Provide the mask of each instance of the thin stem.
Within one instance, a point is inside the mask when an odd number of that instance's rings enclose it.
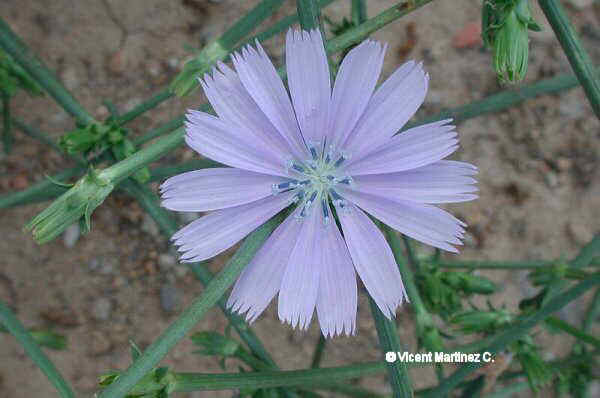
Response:
[[[347,384],[340,383],[336,385],[326,386],[317,386],[316,389],[326,391],[343,394],[349,397],[360,398],[384,398],[384,396],[358,386]]]
[[[151,176],[148,182],[163,181],[168,178],[175,175],[194,170],[208,168],[229,167],[207,158],[200,158],[178,164],[179,165],[158,167],[151,170]]]
[[[87,167],[88,163],[81,155],[77,154],[68,154],[63,151],[54,139],[53,139],[46,134],[34,127],[26,124],[21,120],[13,117],[12,121],[15,126],[28,136],[38,140],[56,150],[60,153],[65,157],[75,160],[78,164],[82,166]]]
[[[168,152],[180,145],[182,143],[185,132],[183,128],[178,129],[156,141],[153,145],[146,147],[123,160],[114,164],[100,172],[103,177],[108,179],[114,183],[126,178],[139,169],[156,160],[163,156]]]
[[[533,269],[544,268],[553,265],[557,261],[553,260],[525,261],[521,262],[491,261],[477,260],[459,260],[445,261],[441,260],[437,264],[440,268],[459,269]]]
[[[57,390],[60,396],[64,398],[74,398],[75,396],[71,388],[50,360],[40,348],[31,335],[23,326],[10,309],[0,300],[0,321],[19,342],[33,362],[40,368]]]
[[[47,135],[38,130],[38,129],[26,124],[21,120],[16,118],[12,118],[12,123],[20,130],[24,133],[32,138],[39,140],[39,141],[63,154],[64,153],[55,140],[51,138]]]
[[[417,335],[427,349],[431,351],[439,351],[444,349],[439,332],[434,326],[433,318],[425,306],[421,298],[416,285],[413,274],[409,268],[402,254],[401,243],[397,233],[393,229],[384,224],[383,229],[391,249],[393,253],[400,272],[405,290],[409,300],[412,305],[416,315]],[[409,239],[406,236],[402,235],[410,262],[416,270],[419,268],[418,261],[412,250]],[[440,381],[443,377],[443,368],[440,364],[435,364],[436,375]]]
[[[0,209],[32,203],[40,201],[53,199],[67,191],[65,187],[56,184],[51,180],[58,181],[65,181],[72,177],[82,174],[85,170],[85,167],[77,166],[65,170],[53,176],[52,180],[47,178],[35,184],[24,190],[0,196]]]
[[[406,0],[391,7],[374,17],[369,19],[355,28],[351,29],[340,35],[328,41],[326,48],[328,53],[332,53],[342,51],[354,44],[357,44],[372,33],[380,29],[386,25],[406,15],[431,2],[433,0]]]
[[[497,112],[518,104],[527,100],[541,95],[554,93],[578,86],[579,82],[575,76],[571,74],[561,74],[551,78],[542,80],[536,83],[522,87],[516,90],[504,91],[489,96],[481,100],[475,101],[465,105],[443,111],[435,115],[422,119],[415,123],[407,123],[403,130],[424,124],[449,118],[453,118],[455,123],[459,122],[489,113]]]
[[[556,317],[549,317],[546,321],[546,323],[553,327],[561,330],[571,335],[576,338],[580,341],[593,345],[596,349],[600,349],[600,340],[592,336],[560,319]]]
[[[600,288],[598,288],[595,293],[593,298],[586,312],[582,325],[582,330],[585,332],[589,332],[593,324],[598,318],[600,315]]]
[[[494,336],[485,350],[492,352],[497,352],[505,347],[512,342],[526,334],[532,328],[551,314],[557,311],[586,292],[586,291],[600,283],[600,273],[597,273],[567,290],[557,295],[553,298],[544,306],[537,311],[505,331]],[[431,397],[438,397],[447,394],[453,389],[466,377],[472,373],[483,364],[481,363],[470,363],[464,365],[439,384],[440,385],[424,396]]]
[[[327,341],[323,334],[319,334],[319,339],[315,347],[315,349],[312,357],[311,368],[315,369],[320,367],[320,365],[326,345]]]
[[[421,298],[416,285],[413,274],[409,268],[402,253],[402,244],[398,235],[394,230],[383,223],[383,230],[389,245],[393,253],[401,275],[404,288],[414,311],[417,317],[417,323],[420,329],[418,332],[420,336],[423,331],[423,327],[428,327],[433,325],[433,319],[427,310],[424,303]]]
[[[237,51],[247,44],[252,44],[256,40],[262,43],[264,41],[282,32],[290,26],[298,21],[298,14],[297,13],[285,17],[265,30],[253,37],[247,40],[242,41],[233,51]],[[322,9],[337,0],[322,0],[318,2],[319,9]]]
[[[372,298],[369,295],[369,301],[379,340],[380,349],[384,358],[386,352],[403,352],[405,350],[399,339],[397,330],[395,320],[386,318]],[[413,390],[412,383],[408,373],[407,364],[403,361],[386,362],[386,365],[390,382],[393,392],[395,398],[413,397]]]
[[[351,16],[352,22],[356,25],[360,24],[367,20],[367,13],[366,0],[352,0],[351,11]]]
[[[152,96],[151,98],[135,107],[129,111],[123,114],[117,118],[117,123],[121,125],[125,124],[133,120],[149,110],[153,109],[165,101],[174,96],[174,93],[167,89],[164,89]]]
[[[308,31],[314,29],[320,29],[320,11],[318,3],[316,0],[296,0],[297,12],[301,28]]]
[[[210,282],[206,287],[202,295],[194,300],[190,306],[168,327],[166,331],[145,350],[142,354],[118,379],[99,394],[99,398],[115,398],[123,396],[162,359],[177,342],[182,339],[185,335],[224,294],[244,268],[249,262],[270,234],[281,221],[281,215],[277,215],[257,229],[244,240],[244,242],[227,264]]]
[[[14,33],[3,19],[0,18],[0,46],[24,69],[35,79],[38,84],[42,87],[70,114],[83,124],[87,124],[95,122],[94,118],[79,104],[71,94],[56,78],[52,71],[50,71]]]
[[[579,80],[590,103],[598,119],[600,119],[600,79],[598,74],[595,70],[588,54],[585,50],[573,26],[566,15],[565,11],[559,1],[555,0],[539,0],[538,2],[552,28],[566,55],[576,75]]]
[[[169,121],[149,131],[145,134],[133,140],[134,146],[138,147],[155,138],[171,132],[176,129],[182,126],[185,120],[185,116],[180,116]]]
[[[571,261],[570,265],[575,268],[583,268],[588,266],[592,261],[594,257],[600,255],[600,234],[596,234],[593,239],[582,248],[577,256]]]
[[[174,392],[184,392],[208,390],[222,390],[250,388],[254,389],[287,386],[301,386],[305,388],[324,386],[339,383],[340,381],[362,377],[380,373],[386,370],[383,362],[373,362],[339,367],[284,371],[269,371],[238,373],[210,374],[186,373],[175,373]]]
[[[3,148],[5,153],[8,154],[10,153],[14,142],[14,137],[12,133],[11,113],[10,108],[10,95],[5,91],[0,89],[0,101],[2,105],[2,116],[3,120],[2,135]]]

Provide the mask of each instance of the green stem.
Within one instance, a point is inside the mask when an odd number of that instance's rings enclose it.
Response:
[[[352,0],[351,11],[351,18],[352,22],[356,25],[360,24],[367,20],[367,9],[365,0]]]
[[[149,110],[153,109],[163,102],[174,96],[174,94],[169,89],[164,89],[151,97],[151,98],[135,107],[129,111],[123,114],[117,118],[117,123],[121,125],[125,124],[133,120]]]
[[[588,266],[596,256],[600,255],[600,234],[596,234],[593,239],[582,248],[577,256],[571,261],[570,265],[575,268],[583,268]]]
[[[319,386],[315,389],[322,390],[345,395],[349,397],[360,398],[385,398],[381,395],[355,385],[339,383],[340,384],[328,386]]]
[[[149,182],[159,181],[163,181],[168,178],[175,175],[190,171],[207,168],[228,167],[212,160],[207,158],[200,158],[178,164],[179,165],[158,167],[151,170],[151,176]]]
[[[227,264],[210,282],[206,287],[202,295],[194,300],[190,306],[177,318],[158,339],[153,342],[142,354],[118,379],[99,394],[98,398],[113,398],[122,397],[163,358],[169,351],[204,315],[225,293],[271,233],[281,221],[281,215],[277,215],[257,229],[244,240],[244,242]]]
[[[592,336],[560,319],[556,317],[549,317],[546,321],[546,323],[553,327],[561,330],[583,342],[593,345],[596,349],[600,349],[600,340]]]
[[[380,349],[383,353],[382,357],[385,357],[385,352],[404,352],[405,350],[398,337],[397,327],[396,329],[395,319],[390,319],[386,318],[372,298],[369,297],[370,308],[374,319],[379,341]],[[386,362],[390,383],[392,387],[394,398],[414,397],[412,384],[407,367],[405,362],[397,360],[393,362]]]
[[[64,155],[64,153],[55,140],[51,138],[37,129],[24,123],[22,120],[13,117],[12,122],[17,128],[30,137],[38,140],[48,146],[56,150]]]
[[[437,329],[434,325],[433,318],[425,306],[417,289],[413,274],[408,266],[402,254],[401,243],[397,233],[393,229],[386,225],[384,225],[383,229],[393,253],[400,271],[404,287],[410,302],[416,315],[416,319],[417,335],[425,347],[430,351],[440,351],[444,350],[441,338]],[[415,270],[420,268],[418,260],[414,254],[408,238],[402,235],[409,259]],[[440,364],[435,364],[436,375],[440,381],[443,377],[443,368]]]
[[[39,201],[52,199],[66,192],[67,188],[57,185],[51,179],[45,179],[37,183],[24,190],[0,196],[0,209],[37,202]],[[55,181],[65,181],[72,177],[79,175],[85,171],[85,167],[78,166],[64,170],[51,178]]]
[[[165,123],[156,128],[149,131],[145,134],[133,140],[134,146],[138,147],[155,138],[171,132],[176,129],[182,126],[185,120],[185,116],[180,116]]]
[[[156,160],[163,156],[168,152],[180,145],[182,143],[185,132],[183,128],[178,129],[156,141],[153,145],[146,147],[123,160],[114,164],[100,172],[101,176],[108,179],[114,183],[116,183],[126,178],[139,169]]]
[[[252,389],[288,386],[301,386],[305,388],[324,386],[339,383],[340,381],[362,377],[380,373],[386,370],[383,362],[368,363],[339,367],[284,371],[269,371],[238,373],[210,374],[186,373],[175,373],[174,392],[186,392],[208,390],[223,390],[252,388]]]
[[[472,102],[466,105],[446,110],[432,116],[422,119],[415,123],[407,123],[403,130],[424,124],[448,118],[453,118],[456,123],[484,114],[497,112],[535,97],[542,95],[554,93],[571,88],[576,87],[579,83],[576,77],[571,74],[561,74],[552,78],[546,79],[530,85],[524,86],[516,90],[504,91],[487,97],[481,100]]]
[[[75,99],[67,89],[58,81],[54,75],[40,60],[36,58],[32,51],[17,37],[4,20],[0,18],[0,46],[24,69],[35,79],[38,84],[42,87],[70,114],[83,124],[88,124],[96,121]]]
[[[320,365],[326,345],[327,340],[326,339],[323,335],[324,334],[320,334],[319,339],[315,347],[311,363],[311,368],[315,369],[320,367]]]
[[[14,142],[14,137],[12,133],[11,117],[10,104],[10,95],[5,91],[0,89],[0,101],[2,105],[2,113],[3,123],[2,134],[3,148],[5,153],[8,154],[10,153]]]
[[[32,126],[26,124],[19,119],[13,118],[12,121],[15,126],[28,136],[34,139],[36,139],[45,144],[56,150],[64,156],[72,159],[76,161],[80,166],[87,167],[88,163],[81,155],[77,154],[68,154],[63,151],[54,139],[53,139],[46,134],[40,131],[36,128]]]
[[[298,22],[298,14],[297,13],[285,17],[265,30],[253,37],[247,40],[242,41],[233,51],[237,51],[247,44],[253,44],[255,40],[257,40],[262,43],[264,41],[282,32],[295,23]],[[322,0],[318,2],[320,10],[337,0]]]
[[[441,268],[456,269],[495,269],[499,270],[504,269],[534,269],[545,268],[556,264],[559,260],[544,260],[522,261],[511,262],[511,261],[462,260],[453,260],[451,261],[440,261],[436,264]],[[588,265],[595,266],[600,265],[600,259],[592,259]]]
[[[427,310],[424,303],[421,298],[416,285],[412,271],[410,270],[402,253],[402,244],[398,235],[394,230],[383,223],[383,230],[389,245],[392,250],[402,278],[403,285],[414,312],[415,312],[418,329],[418,335],[422,336],[426,329],[434,326],[432,315]],[[430,349],[434,347],[426,347]]]
[[[600,288],[598,288],[595,293],[593,298],[586,312],[582,326],[582,330],[585,332],[589,332],[593,324],[598,318],[600,315]]]
[[[588,290],[600,283],[600,274],[594,274],[584,281],[557,295],[553,298],[544,306],[537,311],[505,331],[494,336],[487,347],[486,350],[494,353],[504,349],[507,345],[526,334],[529,330],[555,312],[559,310],[580,296]],[[464,365],[447,378],[442,381],[438,386],[424,396],[431,397],[438,397],[447,394],[453,389],[466,377],[472,373],[482,365],[482,363],[470,363]]]
[[[66,398],[74,398],[75,396],[71,388],[50,360],[40,348],[31,335],[23,326],[10,309],[0,300],[0,321],[19,342],[33,362],[37,365],[48,378],[50,382],[54,385],[61,397]]]
[[[342,51],[354,44],[357,44],[372,33],[380,29],[386,25],[406,15],[431,2],[433,0],[406,0],[391,7],[374,17],[336,37],[328,41],[326,48],[328,53],[332,53]]]
[[[598,119],[600,119],[600,79],[598,74],[594,69],[590,57],[583,47],[577,34],[574,28],[567,17],[565,11],[559,1],[555,0],[539,0],[538,2],[552,28],[566,55],[576,75],[579,80],[590,103]]]
[[[314,29],[320,29],[320,9],[317,0],[296,0],[297,12],[301,28],[308,31]]]

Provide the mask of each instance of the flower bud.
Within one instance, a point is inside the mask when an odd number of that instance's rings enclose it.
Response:
[[[83,177],[72,187],[57,199],[47,208],[35,217],[25,226],[25,230],[32,231],[35,240],[39,243],[45,243],[53,239],[60,234],[68,227],[74,223],[81,221],[84,233],[89,231],[91,214],[104,200],[114,189],[114,184],[95,170],[91,169],[88,174]]]
[[[493,48],[493,62],[494,68],[501,82],[515,83],[521,81],[527,73],[529,50],[528,30],[540,31],[540,28],[532,18],[528,0],[491,0],[486,2],[483,8],[482,27],[482,32],[485,43]]]
[[[191,337],[193,343],[202,348],[202,349],[195,352],[204,355],[215,355],[227,357],[234,356],[240,347],[240,343],[228,337],[212,331],[203,331],[195,334]]]
[[[484,311],[474,310],[458,314],[449,321],[459,326],[463,332],[468,333],[492,332],[505,325],[511,322],[514,317],[505,310],[496,310]]]

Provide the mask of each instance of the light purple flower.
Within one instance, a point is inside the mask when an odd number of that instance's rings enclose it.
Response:
[[[457,134],[449,120],[426,124],[395,135],[414,114],[425,98],[429,79],[421,65],[411,61],[398,68],[379,88],[375,88],[382,66],[385,49],[380,43],[368,40],[351,50],[342,62],[332,91],[328,64],[320,32],[289,31],[286,40],[286,62],[290,95],[261,45],[248,46],[232,57],[235,71],[222,63],[200,83],[218,116],[191,110],[187,114],[186,143],[202,155],[231,167],[193,171],[170,178],[161,187],[164,207],[175,211],[212,212],[181,229],[172,237],[185,263],[208,259],[226,250],[283,209],[293,204],[296,208],[272,234],[240,276],[229,298],[228,306],[254,322],[278,292],[279,319],[304,329],[309,326],[315,307],[324,336],[354,333],[357,308],[356,272],[382,312],[389,318],[406,298],[400,274],[392,253],[383,235],[366,213],[402,233],[432,246],[453,252],[463,236],[465,224],[434,204],[474,200],[476,167],[468,163],[442,160],[458,148]],[[334,208],[342,231],[333,216]]]

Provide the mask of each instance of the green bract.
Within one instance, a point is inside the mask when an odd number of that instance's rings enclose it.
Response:
[[[493,66],[501,82],[515,83],[521,81],[527,73],[529,50],[528,30],[540,31],[540,26],[532,19],[528,0],[486,0],[483,7],[482,22],[482,34],[485,43],[493,48]]]
[[[99,206],[112,191],[114,187],[113,183],[108,179],[102,176],[102,173],[92,169],[66,192],[56,200],[47,208],[28,223],[25,227],[25,229],[32,232],[35,240],[39,243],[44,243],[51,240],[60,234],[73,223],[81,221],[83,226],[83,231],[86,232],[90,230],[90,217],[95,208]]]

